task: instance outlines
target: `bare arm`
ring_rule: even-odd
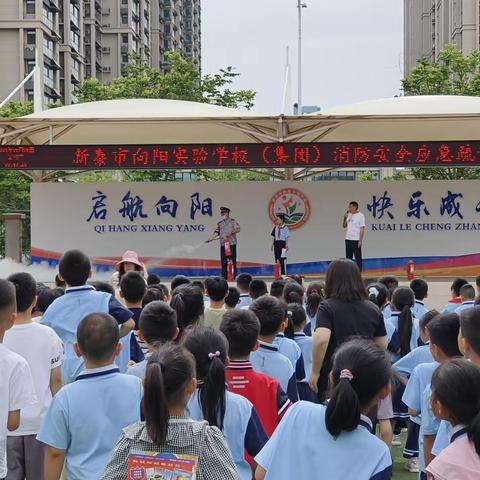
[[[7,426],[8,431],[13,431],[17,430],[20,424],[20,410],[15,410],[13,411],[9,411],[8,413]]]
[[[424,445],[423,443],[424,452],[425,466],[428,466],[435,457],[431,452],[434,444],[435,443],[436,435],[424,435]]]
[[[331,335],[331,329],[321,327],[316,329],[313,335],[312,356],[312,372],[309,380],[309,384],[311,389],[316,392],[318,391],[317,383],[323,363]]]
[[[61,371],[61,367],[60,366],[51,370],[50,379],[50,389],[53,397],[54,396],[55,396],[57,392],[61,389],[62,385]]]
[[[45,454],[45,459],[44,476],[45,480],[59,480],[63,469],[65,458],[65,450],[57,449],[46,445]]]
[[[264,480],[265,477],[267,472],[265,472],[267,471],[260,466],[257,466],[255,473],[255,480]]]
[[[133,330],[135,326],[135,323],[133,319],[131,317],[129,320],[121,325],[119,330],[119,334],[121,338],[125,336]]]
[[[343,228],[347,228],[347,220],[348,216],[346,213],[343,218],[343,225],[342,223]]]
[[[417,411],[413,409],[409,408],[408,409],[408,414],[413,417],[417,417],[418,416],[420,412]]]
[[[360,233],[358,246],[360,247],[362,246],[365,232],[365,227],[361,227],[360,229]]]

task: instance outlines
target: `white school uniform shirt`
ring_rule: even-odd
[[[138,378],[120,373],[117,365],[113,364],[105,367],[83,370],[74,382],[64,386],[54,397],[37,437],[38,440],[54,448],[65,450],[67,480],[88,480],[101,478],[114,447],[123,428],[140,420],[140,405],[142,397],[142,385]]]
[[[273,236],[275,241],[287,241],[290,236],[289,230],[287,226],[285,225],[280,226],[276,225],[273,230],[272,232],[272,236]]]
[[[469,301],[465,301],[460,304],[454,311],[456,314],[460,315],[461,312],[469,309],[474,307],[475,305],[475,301],[473,300]]]
[[[145,356],[144,360],[133,365],[127,369],[126,374],[131,375],[133,375],[139,378],[143,381],[144,377],[145,379],[145,375],[146,367],[148,362],[148,358],[152,355],[152,352],[147,352]]]
[[[372,433],[372,422],[362,414],[359,426],[353,432],[342,432],[335,440],[327,430],[325,423],[326,406],[300,401],[288,410],[285,416],[261,452],[255,457],[255,461],[267,471],[265,480],[275,480],[308,479],[313,478],[351,480],[390,480],[392,472],[392,461],[388,447]]]
[[[432,454],[437,456],[449,445],[451,436],[453,432],[453,427],[451,423],[445,420],[441,420],[440,423],[432,450]]]
[[[345,240],[359,240],[360,236],[361,228],[365,226],[365,218],[363,213],[359,212],[353,214],[349,213],[347,217],[347,228]]]
[[[295,371],[289,359],[279,352],[277,345],[259,341],[259,348],[250,354],[250,360],[255,370],[275,378],[279,383],[283,391],[286,392],[290,400],[295,403],[298,399],[298,392],[296,384],[296,380]]]
[[[385,320],[386,320],[391,317],[392,313],[392,308],[390,303],[387,303],[384,307],[382,312],[384,319]]]
[[[32,435],[38,433],[41,423],[52,400],[52,394],[50,388],[50,379],[52,370],[61,366],[63,359],[63,345],[57,334],[49,327],[36,323],[15,325],[5,333],[4,345],[24,358],[28,363],[32,376],[37,401],[35,405],[29,406],[22,410],[20,425],[16,431],[7,433],[10,436],[19,436]]]
[[[36,397],[33,382],[28,364],[24,358],[9,349],[0,342],[0,478],[7,477],[7,463],[6,452],[8,415],[10,411],[21,410],[36,403]]]
[[[233,457],[235,465],[241,480],[252,480],[252,471],[250,466],[245,459],[245,450],[253,457],[258,454],[268,440],[267,436],[256,412],[251,402],[244,397],[229,391],[226,391],[226,405],[223,426],[223,433]],[[195,420],[200,421],[204,420],[204,418],[197,389],[191,398],[187,406],[187,411],[190,417]]]
[[[415,304],[412,308],[412,312],[414,317],[420,319],[428,312],[428,310],[425,306],[424,302],[423,302],[419,300],[415,300]]]
[[[455,312],[455,310],[462,304],[460,303],[452,302],[448,302],[445,306],[443,311],[440,313],[450,313]]]
[[[411,351],[406,355],[393,364],[393,368],[402,375],[409,378],[416,366],[425,363],[430,363],[435,361],[431,353],[429,345],[428,344],[417,347]]]
[[[302,381],[305,377],[304,359],[300,348],[295,341],[289,338],[285,337],[284,333],[279,333],[274,340],[274,344],[278,346],[278,351],[289,359],[293,367],[294,367],[297,381]]]
[[[294,340],[301,349],[304,362],[305,378],[301,381],[307,382],[311,374],[312,368],[312,349],[313,341],[312,337],[308,336],[302,332],[294,333]]]
[[[247,294],[246,293],[242,293],[241,295],[240,293],[239,304],[235,307],[240,309],[249,307],[253,301],[251,297]]]

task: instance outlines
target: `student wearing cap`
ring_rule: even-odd
[[[112,275],[111,279],[111,283],[114,288],[118,290],[120,283],[121,279],[124,274],[130,271],[138,271],[145,277],[148,275],[146,271],[145,265],[141,262],[136,251],[126,251],[122,256],[121,260],[116,264],[116,272]]]
[[[272,244],[271,249],[274,253],[275,263],[280,262],[280,271],[281,275],[286,275],[286,253],[288,250],[288,240],[290,235],[288,227],[285,224],[285,215],[282,213],[277,213],[276,218],[275,225],[271,233],[272,239]]]
[[[219,238],[220,244],[220,252],[222,271],[222,276],[227,280],[227,263],[229,258],[233,263],[235,279],[237,275],[237,239],[236,235],[240,232],[240,227],[237,221],[230,217],[230,209],[224,206],[220,208],[221,219],[217,224],[216,228],[207,241],[208,243]],[[230,257],[225,255],[225,242],[229,242],[231,253]]]

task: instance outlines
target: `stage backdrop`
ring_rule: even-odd
[[[367,224],[364,246],[365,272],[370,275],[385,273],[404,274],[406,262],[411,258],[415,263],[416,273],[430,276],[477,275],[480,271],[480,190],[478,181],[424,182],[336,182],[142,183],[82,184],[62,183],[32,184],[32,256],[34,262],[47,261],[54,265],[65,250],[75,248],[82,249],[93,258],[98,269],[110,269],[125,250],[136,250],[145,261],[150,271],[165,276],[180,274],[205,276],[219,273],[219,242],[203,243],[214,229],[219,218],[219,206],[231,207],[231,216],[239,222],[241,229],[238,239],[239,269],[258,275],[270,275],[274,272],[271,245],[272,221],[276,212],[285,213],[291,230],[288,272],[312,275],[325,272],[330,260],[344,256],[344,234],[342,219],[349,201],[356,200],[365,216]]]

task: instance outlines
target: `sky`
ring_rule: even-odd
[[[319,105],[322,109],[367,100],[394,96],[400,92],[400,82],[403,75],[403,0],[305,0],[307,8],[303,9],[303,105]],[[254,110],[261,114],[277,114],[281,112],[287,46],[289,47],[292,72],[292,94],[295,101],[297,97],[297,0],[202,0],[202,73],[213,73],[224,67],[231,65],[242,75],[234,82],[234,88],[245,88],[257,91]]]

